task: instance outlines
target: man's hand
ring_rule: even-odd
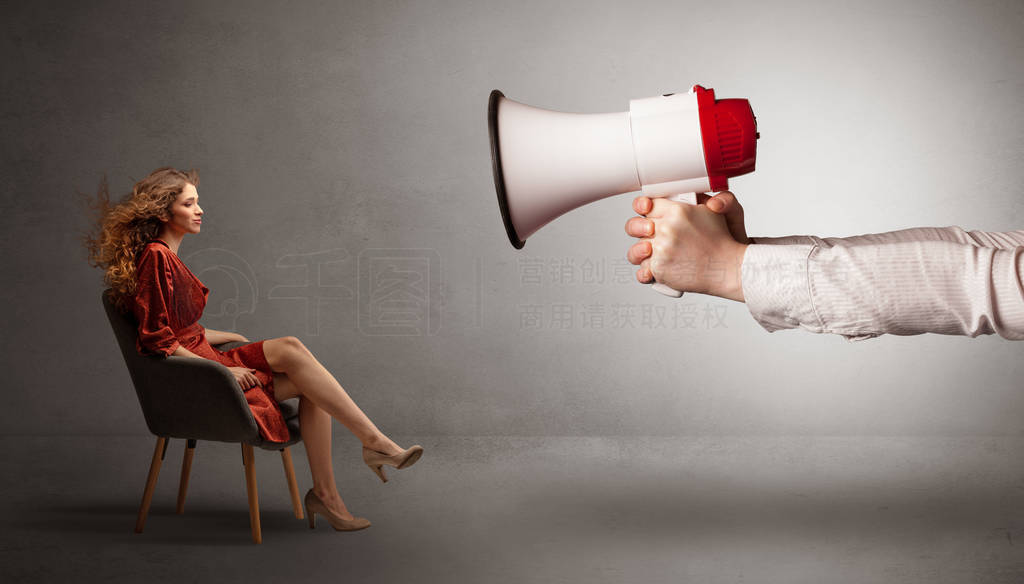
[[[740,270],[748,239],[745,232],[742,208],[731,192],[725,191],[714,197],[699,194],[698,205],[688,205],[671,201],[640,196],[634,200],[634,210],[645,217],[633,217],[625,225],[627,234],[642,239],[628,250],[627,259],[640,267],[637,272],[637,280],[645,284],[655,280],[678,290],[708,294],[743,302]]]
[[[732,192],[728,191],[723,191],[712,197],[702,194],[698,194],[698,203],[702,202],[711,210],[724,216],[731,235],[739,243],[749,245],[750,241],[746,233],[744,219],[744,210]],[[702,201],[701,197],[708,197]]]

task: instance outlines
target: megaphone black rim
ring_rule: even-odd
[[[488,122],[494,180],[499,206],[507,234],[512,245],[517,249],[521,249],[526,243],[519,238],[511,219],[501,159],[498,119],[498,112],[500,101],[505,96],[502,92],[495,89],[490,93],[488,108]]]

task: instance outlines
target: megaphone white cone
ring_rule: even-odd
[[[495,183],[505,225],[511,242],[517,248],[521,248],[528,237],[550,221],[571,210],[602,198],[640,189],[631,134],[629,112],[598,114],[574,114],[535,108],[506,98],[496,89],[491,95],[489,106],[489,125]]]

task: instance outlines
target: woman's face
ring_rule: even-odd
[[[201,226],[201,217],[203,212],[198,203],[198,195],[195,187],[191,184],[186,184],[183,190],[179,195],[169,210],[170,218],[166,223],[166,227],[181,233],[199,233]]]

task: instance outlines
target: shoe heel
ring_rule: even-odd
[[[384,483],[388,482],[383,466],[379,465],[375,466],[370,467]]]
[[[310,529],[315,529],[315,513],[311,511],[307,504],[306,509],[306,513]]]

